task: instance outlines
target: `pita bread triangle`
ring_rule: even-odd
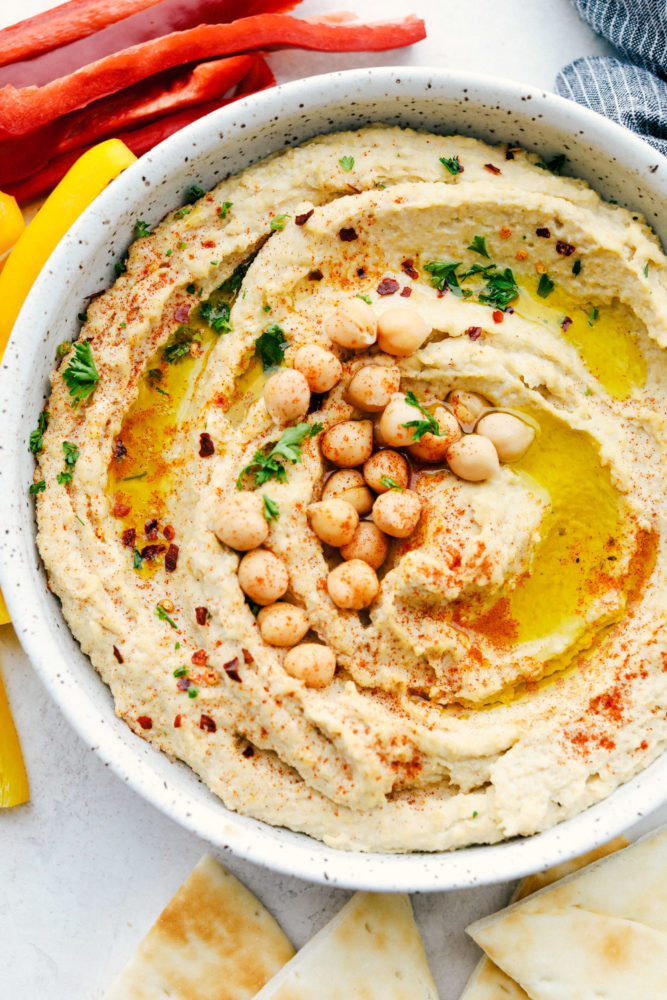
[[[294,955],[294,949],[276,922],[255,896],[211,856],[207,855],[199,863],[160,915],[139,946],[134,956],[107,993],[103,1000],[248,1000]]]
[[[379,1000],[437,1000],[437,993],[428,965],[409,899],[406,895],[357,893],[330,922],[304,946],[257,995],[256,1000]]]

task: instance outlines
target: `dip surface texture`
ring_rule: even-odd
[[[78,343],[55,370],[35,479],[40,551],[69,627],[114,695],[116,711],[137,734],[190,766],[229,808],[355,851],[440,851],[544,830],[604,797],[659,756],[667,739],[665,388],[667,381],[667,261],[642,217],[603,200],[582,181],[561,176],[522,150],[380,126],[325,136],[260,162],[175,211],[135,243],[114,286],[90,304]],[[483,481],[400,448],[422,514],[406,536],[389,535],[363,608],[344,607],[329,580],[342,555],[322,538],[311,510],[336,468],[323,454],[326,431],[344,422],[372,423],[378,449],[380,412],[355,406],[349,383],[364,364],[400,369],[400,393],[413,395],[415,421],[456,411],[451,393],[474,393],[483,400],[482,414],[513,414],[533,442],[518,458],[505,457]],[[219,515],[227,503],[253,490],[262,498],[259,545],[286,567],[290,582],[279,599],[299,609],[267,631],[237,573],[247,550],[220,541]],[[331,341],[327,319],[358,297],[379,318],[398,307],[416,309],[430,331],[422,345],[402,357],[377,346],[350,348]],[[337,357],[343,373],[329,391],[313,393],[299,419],[275,420],[262,395],[269,376],[287,369],[304,345],[318,345]],[[323,644],[335,655],[335,671],[307,683],[287,659],[308,644]],[[99,377],[78,404],[67,376],[85,341]],[[483,434],[478,414],[457,413],[463,442]],[[265,461],[288,427],[302,428],[298,442]],[[298,628],[304,645],[282,646],[281,630]],[[268,574],[253,585],[268,593],[276,582]],[[400,494],[394,473],[386,488]]]

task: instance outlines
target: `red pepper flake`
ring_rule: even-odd
[[[216,244],[214,240],[208,239],[210,240],[202,241],[201,246],[204,248],[211,249],[215,248]]]
[[[401,290],[400,295],[402,297],[410,297],[412,293],[412,289],[408,286],[406,286]]]
[[[298,226],[303,226],[310,218],[314,212],[314,208],[302,214],[296,215],[295,220],[295,224]]]
[[[176,570],[179,552],[179,546],[171,543],[167,551],[165,558],[165,570],[170,573]]]
[[[155,561],[159,555],[161,555],[165,550],[165,546],[162,544],[150,544],[143,547],[140,552],[142,559],[146,560]]]
[[[402,269],[405,274],[413,279],[417,279],[419,277],[419,273],[414,266],[414,260],[409,258],[402,261],[401,266]]]
[[[561,323],[561,327],[564,332],[566,332],[572,324],[573,320],[569,316],[565,316]]]
[[[254,658],[250,652],[246,648],[242,648],[242,651],[244,658],[245,663],[249,664],[253,664],[255,662]]]
[[[131,507],[125,503],[115,502],[113,508],[113,515],[118,518],[122,518],[126,516],[130,513]]]
[[[181,323],[186,323],[189,321],[190,311],[190,307],[187,305],[181,305],[176,308],[173,315],[176,322]]]
[[[163,530],[163,535],[168,541],[172,541],[174,539],[176,531],[172,525],[166,525]]]
[[[567,257],[574,253],[576,249],[575,245],[562,241],[557,241],[556,246],[556,252],[560,255]]]
[[[345,227],[340,229],[338,234],[341,241],[345,242],[349,242],[357,240],[358,238],[356,231],[353,227]]]
[[[210,615],[207,608],[204,606],[199,606],[195,608],[195,612],[197,624],[201,626],[207,625],[210,618]]]
[[[251,758],[254,754],[254,749],[252,745],[248,744],[241,753],[244,758]]]
[[[122,664],[124,661],[123,657],[118,648],[114,644],[113,649],[113,654],[119,664]]]
[[[362,266],[358,268],[356,272],[358,277],[363,278],[366,276],[366,272],[365,267]]]
[[[144,532],[147,539],[152,540],[157,539],[158,535],[158,521],[155,517],[145,522],[144,528]]]
[[[484,169],[496,175],[501,173],[501,169],[491,163],[484,164]]]
[[[323,279],[323,272],[319,269],[315,269],[310,271],[308,275],[308,279],[312,281],[319,281]]]
[[[152,728],[153,723],[151,718],[147,716],[139,716],[137,720],[142,729],[147,730],[153,729]]]
[[[199,453],[200,457],[209,457],[215,453],[215,447],[211,436],[206,432],[202,432],[200,435],[200,446]]]
[[[191,657],[191,661],[193,665],[198,666],[205,666],[208,661],[208,655],[205,650],[199,649],[194,652]]]
[[[393,294],[397,292],[399,288],[399,282],[392,278],[384,278],[377,287],[377,293],[381,296],[385,296]]]
[[[438,289],[436,294],[438,298],[440,298],[444,297],[445,293],[445,292],[449,290],[448,287],[445,289]]]
[[[180,714],[177,714],[174,719],[174,720],[173,724],[174,728],[180,728],[182,723],[182,718]]]
[[[204,731],[214,733],[217,731],[217,726],[213,718],[205,713],[202,713],[200,717],[199,727]]]
[[[238,672],[239,658],[235,657],[223,665],[223,668],[229,677],[236,682],[241,682],[241,678]]]
[[[482,333],[482,328],[477,326],[472,326],[467,328],[465,332],[468,337],[473,341],[477,340],[481,337]]]
[[[503,312],[500,310],[494,310],[492,313],[492,317],[495,323],[499,323],[503,322],[504,316]]]
[[[112,454],[113,458],[119,461],[123,459],[127,454],[127,449],[120,438],[116,438],[114,442],[112,448]]]
[[[550,232],[549,228],[545,227],[538,227],[536,230],[536,236],[543,238],[550,238]]]
[[[136,539],[136,528],[129,528],[122,534],[121,539],[123,545],[129,548],[134,548]]]
[[[181,677],[177,679],[177,688],[182,691],[187,690],[190,686],[192,682],[189,677]]]

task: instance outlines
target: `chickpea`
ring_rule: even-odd
[[[534,428],[517,417],[503,412],[493,412],[482,417],[477,424],[476,433],[488,438],[495,447],[501,462],[514,462],[523,456],[533,442],[535,435]]]
[[[383,493],[392,488],[381,481],[383,477],[388,477],[404,489],[409,485],[409,473],[407,460],[400,453],[389,449],[383,449],[372,455],[363,466],[363,476],[368,485],[377,493]]]
[[[234,549],[245,551],[257,548],[266,540],[269,532],[269,526],[264,516],[262,498],[257,492],[241,491],[228,496],[222,501],[214,522],[213,529],[220,541]]]
[[[345,501],[353,506],[359,515],[371,511],[374,498],[367,486],[361,473],[356,469],[341,469],[330,476],[325,485],[322,494],[322,500],[337,498]]]
[[[450,405],[454,414],[459,422],[465,426],[473,425],[479,417],[490,405],[488,401],[484,397],[477,393],[463,390],[454,390],[447,395],[447,401]]]
[[[488,479],[499,470],[499,461],[498,454],[492,442],[487,438],[475,433],[465,435],[449,447],[446,458],[450,468],[456,475],[465,480],[476,482]]]
[[[257,621],[262,638],[269,645],[280,647],[292,647],[301,641],[309,629],[309,623],[308,618],[304,610],[287,602],[278,602],[262,608],[257,615]]]
[[[373,424],[368,420],[361,421],[344,421],[333,426],[321,437],[321,450],[324,456],[335,465],[342,467],[354,467],[362,464],[371,456],[373,445]]]
[[[357,558],[343,563],[328,574],[327,581],[328,593],[332,600],[339,608],[357,610],[364,608],[371,604],[378,592],[379,584],[375,570],[366,562]]]
[[[378,528],[390,536],[400,538],[408,537],[415,530],[421,515],[421,500],[418,494],[411,490],[390,490],[377,497],[373,507],[372,518]]]
[[[307,413],[310,402],[310,390],[305,376],[300,372],[293,369],[285,369],[275,373],[269,378],[264,387],[264,402],[269,413],[274,420],[279,423],[287,423],[303,417]]]
[[[417,310],[409,306],[393,306],[388,309],[379,317],[377,325],[378,343],[382,351],[393,356],[406,357],[421,347],[430,334],[432,329]]]
[[[419,441],[409,446],[408,451],[414,457],[425,462],[438,462],[443,460],[450,445],[461,437],[461,429],[458,421],[454,415],[442,406],[437,406],[433,412],[434,417],[437,422],[441,437],[428,432],[423,435]]]
[[[400,372],[398,368],[375,365],[361,367],[354,375],[348,388],[348,399],[352,404],[360,409],[371,412],[380,412],[387,406],[392,395],[398,391],[400,383]]]
[[[324,319],[324,330],[333,342],[343,347],[356,350],[366,348],[375,343],[377,336],[377,319],[374,311],[369,305],[359,298],[353,297],[344,302]]]
[[[343,560],[362,560],[374,569],[378,569],[386,559],[388,552],[388,544],[386,536],[374,523],[365,521],[359,523],[351,541],[339,549]]]
[[[413,443],[414,428],[403,426],[407,423],[416,420],[422,419],[423,415],[418,409],[407,402],[404,394],[396,392],[383,412],[379,422],[379,429],[383,442],[392,447],[406,447]]]
[[[333,651],[330,647],[316,643],[302,643],[289,650],[284,659],[283,664],[285,670],[290,676],[302,680],[307,687],[319,688],[324,687],[330,683],[334,677],[336,666],[336,659]]]
[[[247,553],[241,560],[238,569],[238,580],[241,588],[251,600],[260,605],[268,605],[273,603],[283,596],[289,586],[289,578],[287,568],[282,560],[270,551],[260,548]]]
[[[353,538],[355,530],[359,522],[359,517],[355,508],[345,500],[333,498],[308,505],[307,512],[314,532],[324,543],[337,547],[345,544]]]
[[[294,368],[306,377],[310,392],[321,393],[328,392],[339,382],[342,376],[342,365],[338,358],[330,351],[316,344],[307,344],[298,349],[293,360]]]

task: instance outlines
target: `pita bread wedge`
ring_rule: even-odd
[[[526,992],[488,957],[484,956],[478,963],[459,1000],[530,1000]],[[621,836],[576,858],[528,876],[519,883],[512,897],[512,903],[520,900],[543,888],[628,845],[628,839]]]
[[[437,995],[408,896],[357,893],[343,908],[257,995],[256,1000],[384,1000],[437,1000]]]
[[[294,949],[274,919],[256,898],[214,858],[207,855],[199,863],[166,907],[139,946],[136,953],[105,996],[105,1000],[249,1000],[292,956]]]

